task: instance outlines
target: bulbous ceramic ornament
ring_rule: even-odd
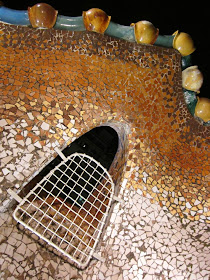
[[[183,88],[193,91],[197,92],[198,94],[200,91],[200,89],[203,83],[203,76],[199,69],[198,70],[198,66],[191,66],[182,71],[182,84]]]
[[[146,44],[154,44],[159,34],[159,29],[155,28],[153,24],[151,22],[144,20],[145,21],[140,21],[134,24],[133,22],[132,24],[130,25],[135,27],[134,28],[135,39],[137,43]]]
[[[177,49],[181,54],[182,56],[186,56],[189,55],[195,51],[194,43],[190,35],[186,33],[177,31],[173,34],[175,36],[173,42],[173,48]]]
[[[195,116],[199,117],[201,119],[205,122],[206,122],[210,121],[210,99],[206,98],[198,98],[198,101],[195,108]]]
[[[97,8],[93,8],[91,9],[83,12],[83,19],[86,30],[91,31],[93,31],[99,33],[104,33],[108,27],[111,19],[111,17],[106,14],[103,10]]]
[[[58,11],[56,11],[53,7],[48,4],[44,3],[40,3],[28,8],[28,14],[31,25],[35,28],[52,28],[55,24],[57,17]]]

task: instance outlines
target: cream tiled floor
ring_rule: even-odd
[[[12,217],[12,212],[0,213],[0,252],[1,256],[0,261],[1,266],[0,279],[55,279],[114,280],[138,280],[142,279],[147,280],[199,280],[208,280],[210,275],[210,252],[208,245],[210,236],[208,227],[205,223],[194,222],[183,218],[182,223],[179,218],[170,214],[165,207],[162,208],[156,203],[151,204],[149,193],[145,198],[141,190],[128,189],[122,186],[120,196],[124,201],[124,203],[115,203],[113,207],[113,212],[104,235],[97,248],[97,252],[107,260],[103,263],[97,260],[92,259],[88,267],[83,271],[74,267],[67,261],[46,249],[45,247],[18,228]]]

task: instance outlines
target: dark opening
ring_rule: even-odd
[[[66,157],[76,152],[85,154],[90,156],[100,163],[104,167],[109,170],[114,158],[118,148],[118,135],[116,131],[112,128],[108,126],[100,126],[102,127],[97,127],[91,130],[80,137],[73,142],[62,151]],[[72,176],[69,174],[65,174],[65,175],[57,170],[54,174],[50,176],[50,180],[52,184],[45,185],[45,190],[47,187],[47,190],[53,189],[56,196],[59,192],[59,196],[65,199],[67,195],[69,197],[68,201],[72,203],[74,202],[78,206],[82,205],[87,197],[89,196],[92,190],[92,185],[97,184],[97,181],[100,180],[100,174],[102,170],[99,166],[98,169],[90,180],[91,184],[87,184],[87,177],[86,179],[87,173],[82,171],[85,169],[91,173],[91,168],[93,167],[87,165],[78,167],[74,167],[74,163],[69,167],[73,170],[77,169],[75,174]],[[41,181],[44,176],[45,176],[53,169],[63,161],[58,155],[55,159],[50,162],[47,166],[43,168],[37,176],[32,180],[35,184]],[[56,183],[58,177],[60,179],[59,186],[53,187],[53,183],[57,184]],[[78,180],[80,178],[78,184],[75,185],[73,182]],[[60,169],[65,169],[65,165],[61,165]],[[70,179],[67,178],[72,177]],[[44,191],[43,194],[44,197]]]
[[[112,128],[108,126],[101,126],[93,129],[83,135],[77,139],[68,146],[61,152],[67,157],[72,154],[76,152],[86,154],[92,157],[96,160],[101,163],[102,166],[109,170],[118,148],[118,136],[116,131]],[[39,174],[43,177],[49,173],[49,171],[56,167],[62,160],[59,155],[48,164]]]

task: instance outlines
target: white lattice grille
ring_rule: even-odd
[[[78,265],[83,268],[87,265],[94,252],[94,249],[98,241],[108,213],[113,196],[114,186],[110,175],[102,165],[87,155],[75,153],[66,158],[54,169],[37,184],[20,203],[15,210],[13,215],[15,219],[27,228],[75,262]]]

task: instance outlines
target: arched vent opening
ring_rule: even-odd
[[[91,157],[100,163],[105,169],[109,171],[110,166],[111,166],[118,149],[119,140],[117,132],[112,127],[108,126],[100,126],[95,128],[94,128],[84,134],[78,138],[70,144],[64,149],[63,148],[62,152],[66,158],[67,157],[74,153],[78,153],[85,154]],[[62,159],[58,154],[54,159],[45,166],[22,190],[19,195],[22,197],[24,196],[39,182],[52,170],[61,163]],[[82,202],[82,200],[79,201]]]
[[[109,126],[101,126],[93,129],[89,131],[77,139],[64,149],[62,153],[67,157],[74,153],[78,153],[85,154],[91,157],[97,161],[107,170],[109,170],[114,158],[118,148],[118,134],[114,129]],[[53,169],[61,163],[61,157],[57,156],[54,160],[49,163],[39,174],[39,180],[45,176]],[[78,205],[83,203],[84,199],[78,198]],[[97,183],[98,177],[100,172],[98,173],[94,173],[95,178]],[[73,201],[76,199],[75,194],[70,192]],[[64,188],[64,192],[69,195],[68,188]],[[83,169],[81,166],[80,170],[81,174]],[[79,169],[76,170],[79,172]],[[78,192],[79,194],[79,189]]]
[[[92,157],[97,161],[100,162],[103,167],[109,170],[114,158],[118,148],[118,134],[114,129],[109,126],[99,126],[89,131],[77,139],[64,149],[62,152],[66,157],[76,152],[88,155]],[[45,176],[50,170],[60,163],[61,159],[58,155],[54,160],[47,165],[40,173],[41,176]]]
[[[111,165],[118,149],[118,135],[115,130],[108,126],[102,126],[93,129],[79,138],[61,152],[57,151],[59,155],[42,170],[35,181],[35,185],[26,195],[23,199],[18,198],[19,204],[16,208],[13,215],[18,222],[60,252],[71,259],[73,263],[83,268],[87,265],[90,259],[94,254],[94,249],[98,242],[110,210],[112,200],[114,197],[114,185],[112,179],[107,170]]]

